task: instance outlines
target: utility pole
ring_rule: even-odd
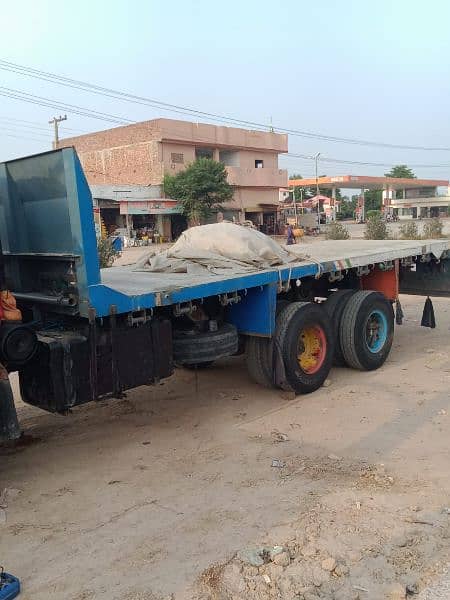
[[[317,204],[318,226],[320,226],[320,201],[318,196],[320,195],[318,179],[318,160],[321,154],[320,152],[313,156],[315,163],[315,172],[316,186]]]
[[[54,143],[53,145],[55,150],[58,146],[59,140],[59,133],[58,126],[60,122],[67,120],[67,115],[63,115],[65,116],[63,118],[61,115],[58,117],[54,117],[51,121],[50,119],[49,124],[53,124],[54,126]]]

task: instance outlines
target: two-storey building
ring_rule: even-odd
[[[120,213],[135,225],[151,226],[154,222],[166,238],[174,236],[173,226],[179,229],[182,219],[176,215],[179,211],[176,198],[164,198],[162,187],[163,178],[166,173],[175,174],[200,157],[207,157],[221,162],[226,166],[229,182],[234,188],[233,200],[225,205],[224,218],[240,221],[250,220],[269,233],[273,232],[279,200],[279,188],[287,185],[287,171],[279,168],[278,155],[288,151],[287,136],[268,131],[259,131],[161,118],[61,140],[58,147],[75,146],[91,187],[105,200],[105,194],[111,196],[110,201],[119,203]]]

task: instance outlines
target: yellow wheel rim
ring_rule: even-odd
[[[299,337],[298,352],[297,357],[298,363],[301,369],[308,374],[312,374],[318,371],[322,365],[324,361],[326,353],[326,337],[322,328],[318,326],[312,326],[303,329],[300,333]]]

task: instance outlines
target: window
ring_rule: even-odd
[[[260,159],[256,159],[255,162],[255,168],[263,168],[264,166],[264,161]]]
[[[182,153],[171,153],[171,162],[174,163],[183,164],[184,162],[184,154]]]
[[[195,149],[195,155],[196,159],[203,158],[213,159],[213,157],[214,153],[212,148],[201,147]]]
[[[239,165],[239,152],[237,151],[221,151],[223,150],[219,151],[219,161],[223,163],[223,164],[227,166],[238,167]]]

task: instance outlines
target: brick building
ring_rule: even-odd
[[[147,203],[147,207],[142,206],[137,214],[151,214],[155,186],[161,186],[165,173],[177,173],[198,157],[208,157],[224,163],[228,173],[228,179],[234,190],[233,201],[225,206],[225,218],[241,220],[248,219],[270,231],[274,224],[279,198],[279,188],[287,185],[287,171],[278,168],[278,155],[287,151],[287,136],[274,133],[161,118],[75,137],[60,140],[59,147],[74,146],[78,152],[90,186],[113,186],[118,187],[139,186],[143,189],[149,188],[148,198],[140,198]],[[167,236],[172,215],[168,215],[159,218]],[[132,214],[136,203],[135,199],[132,206],[122,208],[123,214]],[[116,195],[114,199],[122,204],[128,200]],[[164,215],[160,207],[157,214]]]

